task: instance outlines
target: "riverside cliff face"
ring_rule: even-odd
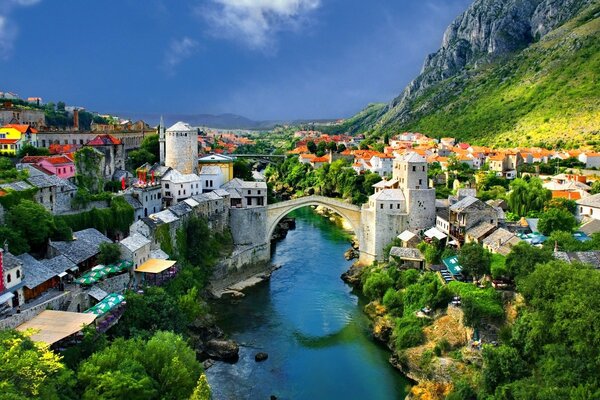
[[[469,8],[452,22],[445,32],[440,49],[426,58],[420,75],[411,82],[398,97],[384,107],[372,107],[353,118],[351,129],[384,131],[389,128],[410,125],[418,116],[426,115],[437,107],[439,102],[434,99],[427,100],[423,98],[432,94],[426,90],[435,89],[436,85],[455,77],[463,77],[467,80],[472,73],[488,63],[524,49],[564,23],[598,0],[475,0]],[[442,90],[453,89],[447,87]]]

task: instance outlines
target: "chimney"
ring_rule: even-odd
[[[74,109],[73,112],[73,126],[74,130],[78,131],[79,129],[79,113],[77,109]]]

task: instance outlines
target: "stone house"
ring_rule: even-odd
[[[119,244],[121,248],[121,254],[124,260],[132,261],[135,267],[137,267],[150,259],[151,247],[151,241],[144,236],[138,233],[134,233],[121,241]]]
[[[86,144],[90,146],[104,155],[103,162],[101,168],[104,178],[108,180],[112,180],[113,176],[117,170],[125,170],[125,160],[126,156],[125,151],[125,146],[121,140],[109,134],[100,134],[95,137]]]
[[[521,239],[511,232],[503,228],[499,228],[486,238],[482,242],[484,248],[491,252],[507,256],[515,245],[522,241]]]
[[[498,213],[493,207],[472,196],[468,196],[449,207],[449,214],[448,219],[450,236],[460,243],[465,243],[466,232],[472,228],[484,222],[487,222],[494,226],[498,226]]]
[[[73,159],[65,155],[57,155],[53,156],[24,156],[17,165],[17,168],[21,167],[26,164],[30,165],[34,165],[50,174],[55,175],[62,179],[69,179],[75,177],[75,165]]]
[[[596,194],[578,200],[576,201],[577,207],[577,215],[579,218],[588,217],[594,219],[600,220],[600,194]]]
[[[151,214],[161,211],[162,207],[162,186],[159,182],[153,183],[155,184],[149,183],[138,182],[125,191],[124,198],[134,209],[134,216],[135,220],[139,220],[143,217],[146,217]]]
[[[22,261],[4,249],[0,248],[0,274],[2,279],[0,282],[0,310],[8,308],[13,308],[25,303],[25,300],[23,288],[25,285],[23,273],[23,265]]]
[[[221,188],[229,193],[231,201],[231,207],[241,208],[258,207],[267,206],[267,184],[264,182],[254,182],[244,181],[238,178],[235,178],[224,184]]]
[[[74,197],[77,191],[77,187],[69,181],[58,177],[54,175],[49,175],[39,174],[28,178],[29,183],[38,190],[34,197],[34,200],[44,206],[47,210],[56,215],[71,211],[71,201]]]
[[[199,175],[201,182],[202,193],[210,192],[221,187],[225,182],[225,178],[223,174],[223,170],[219,167],[215,165],[204,165],[201,169]]]
[[[103,243],[113,243],[110,239],[94,228],[90,228],[79,231],[73,232],[73,241],[50,241],[48,248],[48,254],[50,257],[63,256],[78,267],[82,271],[90,269],[95,265],[97,256],[100,251],[100,245]]]
[[[187,174],[183,174],[174,169],[170,169],[161,179],[163,203],[165,207],[168,207],[176,204],[183,200],[202,193],[202,183],[200,177],[193,173]]]
[[[418,269],[422,270],[425,266],[425,259],[419,250],[415,248],[397,247],[393,246],[390,250],[389,256],[397,261],[401,268],[410,269]]]

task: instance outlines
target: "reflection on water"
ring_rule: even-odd
[[[268,399],[273,394],[279,399],[404,399],[407,380],[388,364],[389,353],[370,339],[368,320],[361,310],[364,304],[340,278],[340,274],[349,268],[351,263],[344,260],[343,253],[349,247],[348,234],[307,207],[293,213],[297,220],[297,227],[277,246],[272,262],[283,267],[273,273],[271,280],[248,290],[243,299],[219,303],[214,306],[220,325],[229,336],[240,343],[240,359],[237,364],[216,363],[207,373],[215,399]],[[260,351],[268,352],[269,358],[261,363],[254,362],[254,355]]]

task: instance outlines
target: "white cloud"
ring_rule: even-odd
[[[27,7],[35,5],[42,0],[0,0],[0,59],[8,59],[12,53],[15,39],[17,38],[18,32],[18,28],[13,19],[12,14],[15,9],[21,7]]]
[[[277,32],[288,30],[296,30],[305,19],[307,14],[320,6],[320,0],[211,0],[212,6],[197,9],[197,13],[202,16],[211,24],[214,35],[242,42],[254,49],[266,49],[274,44],[274,37]]]
[[[182,37],[184,38],[172,40],[168,49],[165,55],[165,59],[162,66],[169,75],[173,75],[175,72],[175,68],[182,62],[194,54],[198,47],[198,42],[188,37]]]

